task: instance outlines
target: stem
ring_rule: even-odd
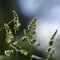
[[[14,49],[15,49],[16,53],[17,60],[18,60],[18,49],[10,43],[9,45]]]
[[[12,46],[14,45],[10,43],[9,45],[14,49],[16,50],[14,51],[18,51],[18,49],[14,46]]]
[[[13,22],[13,19],[7,23],[8,25]]]

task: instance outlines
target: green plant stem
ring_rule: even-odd
[[[7,23],[8,25],[13,22],[13,19]]]
[[[10,43],[9,45],[16,51],[18,51],[18,49],[14,46],[12,46],[14,45]]]
[[[18,49],[10,43],[9,45],[16,51],[16,55],[17,59],[18,60]]]

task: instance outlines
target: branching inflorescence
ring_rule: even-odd
[[[13,48],[14,49],[10,49],[10,48],[7,50],[5,50],[5,54],[8,56],[12,55],[14,51],[14,50],[23,54],[26,55],[28,54],[28,51],[27,51],[20,46],[17,45],[17,44],[19,41],[14,40],[17,32],[19,29],[21,25],[20,21],[19,23],[19,18],[16,12],[13,10],[13,14],[14,18],[13,17],[12,21],[14,25],[13,30],[14,28],[14,35],[9,26],[10,23],[4,23],[4,27],[6,32],[6,40],[5,38],[6,42],[10,45],[9,46]],[[24,42],[25,39],[29,44],[34,45],[33,43],[36,42],[35,32],[36,26],[36,18],[34,18],[28,26],[28,28],[23,30],[24,34],[24,36],[20,38],[21,39],[19,40]],[[14,41],[12,44],[13,39]]]
[[[16,14],[15,10],[13,10],[13,14],[14,18],[8,23],[4,23],[4,26],[6,34],[6,39],[5,37],[6,42],[9,46],[9,49],[7,50],[5,50],[5,55],[10,56],[14,54],[14,50],[15,51],[18,53],[19,52],[25,55],[29,55],[27,54],[30,52],[25,49],[21,47],[23,46],[17,44],[20,42],[17,40],[16,41],[15,38],[16,34],[19,29],[21,25],[20,21],[19,23],[19,18],[17,12]],[[30,23],[27,28],[28,29],[23,29],[24,35],[25,36],[23,36],[18,40],[25,42],[23,41],[27,41],[29,45],[35,46],[39,44],[36,44],[36,32],[35,34],[36,26],[36,18],[34,18]],[[52,49],[52,46],[54,41],[53,41],[56,34],[57,34],[57,30],[56,30],[52,37],[51,37],[47,51],[47,58],[44,59],[47,60],[51,60],[52,58],[52,54],[54,53],[55,49]],[[9,23],[10,25],[12,21],[14,26],[14,28],[13,26],[14,32],[12,32],[12,30],[10,28]],[[29,59],[32,60],[32,57]],[[40,60],[42,59],[44,58],[40,58]],[[11,41],[13,41],[14,39],[14,42]],[[13,35],[13,33],[14,33],[14,34]],[[37,57],[37,56],[36,55],[36,57]],[[38,56],[38,58],[39,58],[39,57]]]

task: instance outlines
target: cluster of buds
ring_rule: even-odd
[[[20,22],[19,24],[19,18],[17,13],[13,10],[14,22],[13,20],[14,25],[14,29],[15,35],[17,31],[18,31],[21,24]]]
[[[6,32],[6,39],[5,39],[7,43],[9,43],[13,40],[14,36],[11,30],[12,29],[10,29],[8,24],[4,23],[4,27]]]

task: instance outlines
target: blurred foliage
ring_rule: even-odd
[[[4,23],[8,23],[13,17],[12,11],[13,9],[16,10],[19,16],[19,19],[21,23],[21,27],[20,30],[21,32],[19,33],[23,34],[22,30],[27,27],[27,20],[25,16],[22,15],[24,14],[21,14],[20,8],[18,7],[20,7],[18,3],[18,0],[0,0],[0,27],[1,29]],[[5,29],[1,30],[0,35],[0,54],[3,55],[5,53],[3,51],[8,48],[8,46],[5,41],[5,30],[3,30]],[[12,30],[13,26],[11,22],[10,27],[13,32],[13,28]],[[3,37],[4,37],[4,38],[3,39]]]
[[[52,60],[52,56],[55,50],[54,47],[52,50],[52,46],[54,42],[55,41],[53,41],[56,34],[57,34],[57,30],[56,30],[52,37],[51,37],[48,48],[47,51],[48,49],[47,54],[47,58],[48,60]]]
[[[2,27],[0,31],[4,29],[2,28],[5,28],[5,39],[7,46],[8,44],[8,49],[5,49],[4,54],[5,52],[6,57],[13,57],[13,55],[16,59],[14,60],[19,60],[18,56],[19,58],[19,53],[25,55],[26,56],[30,55],[30,56],[29,60],[35,60],[33,59],[40,60],[52,60],[52,56],[55,50],[56,49],[52,49],[53,41],[54,43],[54,38],[57,33],[57,29],[51,38],[49,44],[47,51],[47,55],[46,58],[41,57],[34,55],[30,54],[32,53],[32,48],[33,50],[36,46],[40,44],[36,42],[36,32],[35,34],[36,26],[36,18],[32,19],[32,20],[26,29],[23,29],[23,31],[24,35],[17,40],[16,37],[17,35],[16,34],[19,29],[20,27],[21,29],[20,25],[21,27],[21,23],[19,22],[19,18],[17,12],[16,14],[15,10],[13,10],[13,18],[10,22],[6,23],[5,22],[3,27]],[[10,25],[13,21],[13,32],[12,29],[10,27]],[[3,60],[3,59],[2,58],[2,60]],[[34,47],[34,48],[33,48],[33,47]]]
[[[19,29],[20,25],[21,27],[21,23],[19,23],[19,21],[17,13],[13,10],[14,19],[13,19],[8,23],[4,23],[4,27],[6,32],[6,43],[8,44],[9,48],[8,50],[5,50],[5,54],[8,56],[11,56],[9,55],[13,54],[14,51],[17,52],[16,56],[18,53],[19,52],[25,55],[28,55],[29,51],[21,47],[21,45],[19,45],[19,42],[23,41],[24,43],[25,39],[28,43],[28,44],[33,46],[34,45],[35,47],[35,44],[32,43],[36,42],[35,30],[36,28],[36,18],[34,18],[28,26],[28,28],[23,30],[24,34],[25,35],[21,38],[19,39],[21,40],[17,40],[15,39],[16,37],[16,33]],[[14,32],[12,32],[9,26],[9,25],[12,21],[14,26],[13,29],[14,27]],[[13,35],[13,33],[14,33],[14,34]],[[13,40],[14,40],[14,41],[13,42]],[[11,50],[12,49],[14,50]],[[17,55],[17,57],[18,57],[18,56]]]

